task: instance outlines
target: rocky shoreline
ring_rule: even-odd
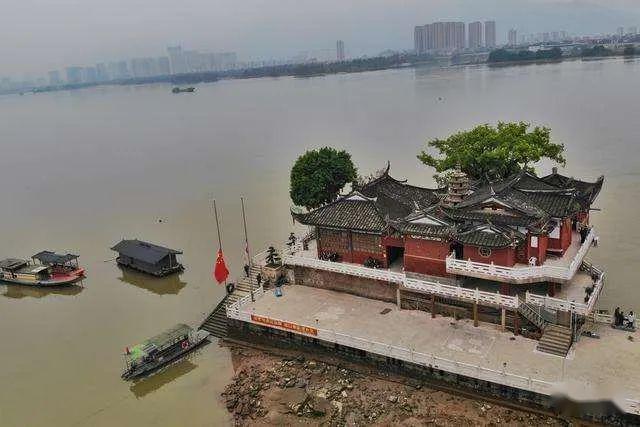
[[[296,425],[358,426],[365,425],[435,425],[439,426],[482,425],[564,425],[563,421],[550,417],[521,411],[455,395],[429,388],[416,381],[390,377],[382,378],[378,375],[370,375],[339,361],[325,361],[315,360],[299,354],[277,355],[256,349],[230,345],[235,373],[231,383],[226,386],[221,398],[237,426]]]

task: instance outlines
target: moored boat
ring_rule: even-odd
[[[175,87],[172,89],[172,93],[176,94],[179,93],[188,93],[195,92],[195,87],[187,87],[185,88]]]
[[[20,259],[12,258],[5,259],[0,261],[0,281],[7,283],[34,286],[56,286],[69,285],[79,281],[85,277],[85,270],[78,265],[78,256],[70,254],[62,255],[49,251],[42,251],[32,257],[32,261]]]
[[[126,350],[125,353],[125,360],[126,366],[121,378],[126,380],[133,379],[156,370],[161,367],[168,364],[183,355],[193,350],[207,340],[209,333],[203,330],[194,330],[186,324],[178,324],[170,329]]]

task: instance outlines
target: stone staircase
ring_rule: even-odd
[[[531,304],[527,303],[521,303],[518,308],[518,312],[524,317],[537,327],[542,330],[544,330],[547,322],[543,317],[538,309]]]
[[[563,326],[558,325],[548,324],[545,328],[542,336],[538,343],[537,348],[540,351],[565,357],[570,349],[572,342],[572,336],[571,329]]]
[[[561,356],[566,356],[572,344],[572,336],[571,329],[554,323],[550,318],[549,314],[545,312],[542,308],[534,306],[528,303],[522,303],[518,308],[518,312],[543,332],[542,336],[538,343],[537,348],[540,351]]]
[[[228,334],[227,326],[226,307],[234,303],[245,296],[250,294],[252,290],[256,289],[258,286],[256,278],[257,274],[261,271],[259,265],[253,265],[250,270],[250,278],[244,275],[235,282],[235,289],[233,293],[226,295],[202,323],[199,329],[203,329],[212,335],[219,338],[226,338]]]

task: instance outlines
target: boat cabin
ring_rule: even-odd
[[[11,282],[28,284],[46,280],[51,277],[50,267],[41,265],[34,265],[26,260],[11,258],[0,260],[0,279]]]
[[[123,240],[111,248],[111,249],[119,254],[117,261],[119,265],[135,269],[145,273],[159,277],[182,271],[185,267],[177,261],[177,255],[182,254],[182,251],[171,249],[135,239],[133,240]]]
[[[51,267],[54,272],[64,272],[76,270],[79,268],[78,261],[79,256],[72,254],[57,254],[52,251],[45,250],[38,253],[31,257],[35,264],[36,260],[41,265]]]

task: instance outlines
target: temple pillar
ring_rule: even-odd
[[[506,330],[506,309],[503,307],[501,310],[501,328],[503,332]]]
[[[436,316],[436,309],[435,298],[435,294],[431,294],[431,314],[432,318],[435,318]]]
[[[397,285],[396,296],[397,304],[399,311],[402,307],[401,306],[401,298],[400,285]]]
[[[500,293],[503,295],[509,295],[510,293],[510,285],[507,283],[501,283],[500,286]]]
[[[549,296],[554,297],[556,292],[556,284],[554,283],[548,283],[548,294]]]
[[[473,313],[474,327],[478,327],[479,322],[478,319],[478,306],[477,302],[474,301],[473,304]]]

